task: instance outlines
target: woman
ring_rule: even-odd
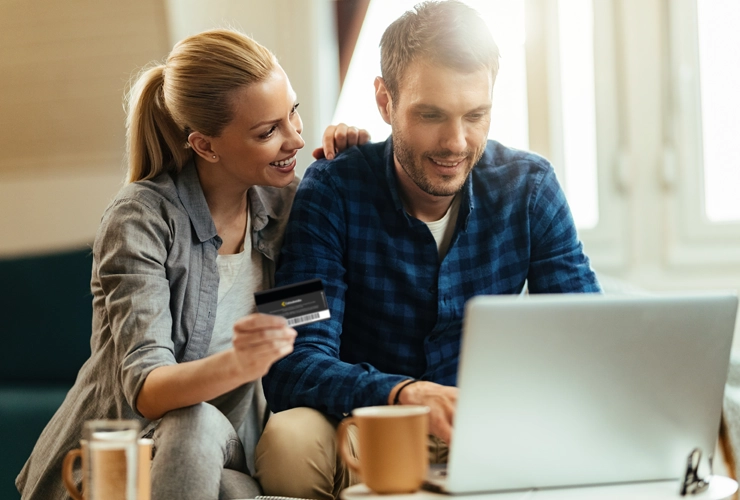
[[[265,422],[267,411],[259,381],[273,362],[291,352],[296,332],[280,317],[255,314],[253,293],[272,286],[274,267],[295,189],[296,152],[304,146],[296,97],[282,68],[268,50],[237,31],[214,30],[187,38],[176,45],[164,65],[154,66],[142,74],[129,95],[128,132],[128,182],[104,213],[93,249],[93,314],[92,353],[62,405],[43,432],[16,482],[23,499],[68,498],[59,473],[64,455],[79,444],[83,422],[95,418],[133,418],[141,421],[144,435],[153,436],[155,452],[152,464],[152,499],[204,499],[252,497],[260,491],[249,475],[253,450]],[[333,156],[332,138],[341,146],[358,141],[357,129],[347,141],[345,127],[327,129],[324,139],[327,156]]]

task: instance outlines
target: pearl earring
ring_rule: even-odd
[[[212,158],[215,159],[216,159],[216,155],[213,155]]]

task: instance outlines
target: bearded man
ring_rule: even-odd
[[[422,3],[389,25],[381,40],[381,76],[375,79],[375,96],[380,113],[393,129],[389,140],[350,149],[331,161],[318,161],[309,168],[296,194],[275,281],[278,286],[321,277],[332,319],[299,328],[293,353],[275,364],[263,382],[268,403],[273,413],[257,449],[256,475],[266,494],[328,500],[356,481],[337,456],[334,437],[337,423],[357,407],[393,404],[414,404],[430,406],[430,460],[444,461],[451,437],[457,394],[456,381],[464,303],[479,294],[519,294],[526,287],[530,293],[600,292],[600,287],[579,240],[568,204],[551,165],[542,157],[488,140],[493,88],[499,64],[499,51],[482,18],[472,9],[457,1]]]

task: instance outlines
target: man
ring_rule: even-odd
[[[457,395],[456,380],[464,302],[478,294],[519,294],[526,284],[531,293],[599,292],[599,285],[580,244],[568,205],[550,164],[541,157],[488,141],[493,86],[498,68],[498,50],[483,20],[474,10],[457,1],[423,3],[405,14],[386,29],[381,41],[381,77],[375,79],[376,100],[381,115],[393,128],[388,141],[354,148],[331,161],[319,161],[309,169],[296,195],[276,279],[278,286],[319,277],[323,280],[332,319],[300,328],[293,353],[274,365],[264,382],[267,400],[276,415],[271,418],[257,450],[257,476],[266,494],[314,498],[335,498],[341,489],[355,481],[336,457],[334,435],[337,421],[357,407],[391,404],[422,404],[430,407],[431,452],[443,459],[451,437]]]

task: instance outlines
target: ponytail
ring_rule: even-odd
[[[234,115],[233,95],[235,91],[265,79],[277,64],[275,58],[269,50],[238,31],[218,29],[191,36],[177,43],[167,58],[166,65],[156,65],[144,70],[127,95],[128,114],[127,123],[128,182],[150,179],[167,171],[179,171],[194,155],[187,142],[189,132],[196,131],[211,137],[218,137]]]
[[[164,171],[174,169],[179,170],[189,159],[192,153],[190,149],[186,149],[187,139],[185,132],[173,120],[165,105],[163,97],[164,65],[158,65],[144,70],[127,95],[128,108],[127,131],[128,170],[127,182],[151,179]]]

